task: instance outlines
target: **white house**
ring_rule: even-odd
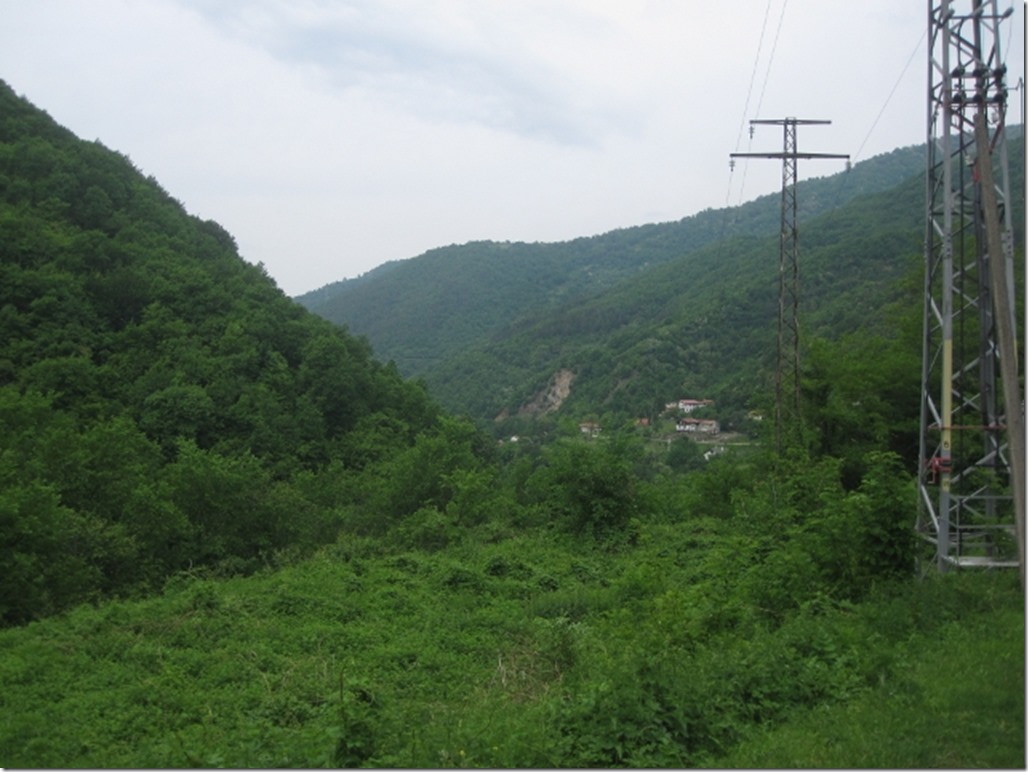
[[[715,420],[711,419],[682,418],[677,422],[676,431],[681,432],[691,432],[709,434],[720,434],[720,429],[719,422]]]
[[[710,406],[714,404],[712,400],[679,399],[678,401],[667,403],[665,407],[669,411],[674,410],[678,410],[683,413],[688,414],[700,408]]]

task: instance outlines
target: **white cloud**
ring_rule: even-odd
[[[833,124],[800,132],[804,149],[871,155],[924,140],[924,47],[912,63],[872,133],[872,126],[921,36],[927,19],[923,4],[886,0],[737,0],[721,3],[666,0],[213,0],[0,0],[0,76],[71,130],[125,153],[198,215],[218,220],[235,235],[247,260],[260,261],[291,295],[439,245],[477,239],[558,240],[656,220],[673,219],[778,189],[781,172],[772,161],[754,161],[729,178],[728,157],[748,119],[792,116],[831,119]],[[777,149],[781,133],[763,128],[740,149]],[[803,177],[837,172],[825,161],[800,167]],[[1007,56],[1012,72],[1023,68],[1023,38]],[[1023,6],[1011,24],[1023,26]],[[753,80],[748,115],[742,110]]]

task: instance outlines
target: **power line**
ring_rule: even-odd
[[[910,65],[920,50],[927,36],[927,29],[922,34],[904,65],[891,90],[883,103],[863,140],[854,156],[850,165],[857,163],[863,150],[885,112],[903,79]],[[831,222],[842,201],[848,193],[848,188],[851,183],[852,177],[848,174],[837,189],[830,209],[827,214],[827,222]]]
[[[747,117],[749,105],[757,72],[758,66],[771,7],[772,0],[768,0],[766,7],[757,49],[754,61],[743,111],[740,121],[736,144],[734,149],[738,152]]]
[[[915,46],[903,67],[899,76],[893,86],[862,142],[854,155],[854,160],[860,158],[861,153],[868,140],[876,127],[903,79],[911,63],[919,51],[927,36],[927,30],[924,30],[919,40]]]
[[[783,3],[770,55],[763,85],[756,109],[756,114],[760,113],[763,101],[775,56],[778,42],[788,3],[788,0],[785,0]],[[752,130],[751,132],[751,141],[752,139]]]
[[[896,92],[912,62],[920,50],[927,36],[927,30],[925,30],[911,52],[893,86],[878,112],[867,133],[863,139],[857,151],[847,166],[847,170],[860,159],[862,151],[866,145]],[[835,191],[831,205],[827,212],[827,218],[826,222],[831,223],[841,203],[848,194],[848,189],[853,178],[847,174]]]
[[[760,113],[764,97],[774,61],[781,30],[783,24],[788,3],[788,0],[784,0],[781,10],[767,65],[759,99],[755,111],[758,115]],[[744,164],[742,178],[739,191],[739,196],[738,200],[741,204],[744,193],[748,166]],[[752,147],[754,133],[751,121],[749,137],[748,149]]]
[[[763,45],[772,3],[772,0],[767,0],[760,35],[751,73],[750,80],[738,130],[735,150],[738,151],[746,121],[761,54],[763,49]],[[724,211],[722,219],[721,235],[719,241],[723,243],[727,227],[728,213],[730,206],[731,194],[735,165],[734,160],[730,160],[728,180],[726,191]]]

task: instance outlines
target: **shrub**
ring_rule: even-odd
[[[637,481],[632,469],[632,463],[617,448],[602,444],[586,444],[576,441],[566,441],[555,445],[545,456],[545,464],[527,481],[535,496],[546,504],[559,520],[577,535],[606,536],[627,526],[631,519],[639,514],[640,502]]]

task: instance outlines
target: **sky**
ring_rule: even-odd
[[[782,150],[782,128],[758,125],[750,137],[748,120],[791,117],[830,120],[832,124],[798,127],[799,151],[849,154],[854,162],[926,140],[928,1],[912,0],[0,0],[0,79],[80,137],[121,152],[199,218],[216,220],[234,235],[245,260],[262,265],[287,294],[294,296],[432,248],[478,240],[552,242],[685,217],[781,190],[781,165],[776,160],[741,160],[730,169],[730,153]],[[1001,45],[1013,88],[1024,72],[1024,0],[1000,0],[1000,9],[1013,8]],[[844,160],[800,161],[800,179],[837,173]]]

